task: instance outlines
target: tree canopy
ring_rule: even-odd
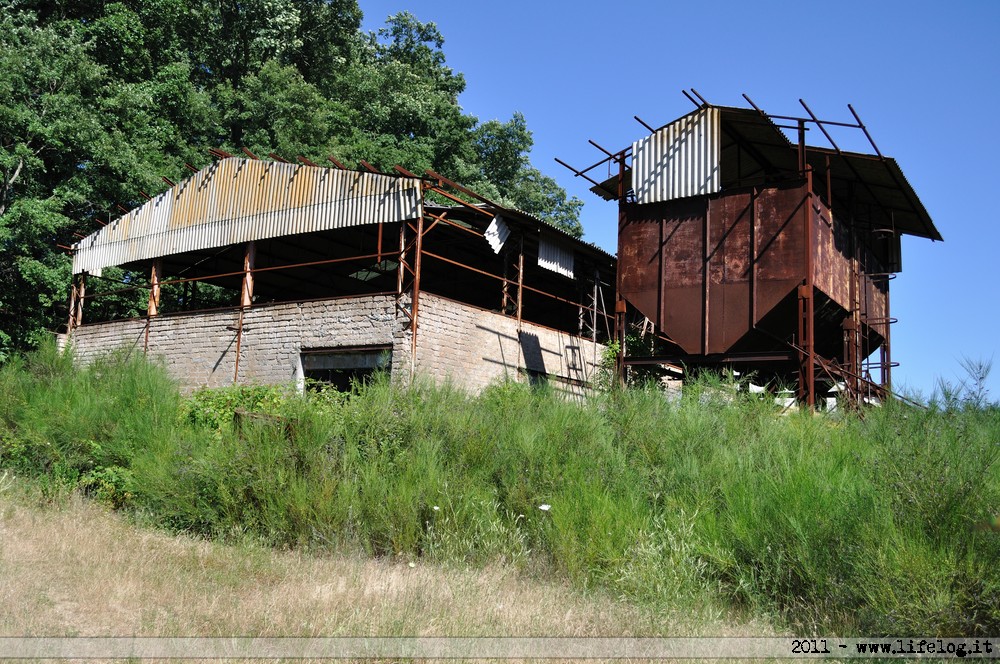
[[[529,163],[532,138],[523,115],[485,122],[463,112],[457,99],[467,85],[464,77],[447,66],[443,37],[434,23],[424,23],[408,12],[397,13],[375,34],[361,30],[362,11],[354,0],[0,0],[0,249],[0,360],[13,350],[32,346],[65,321],[71,267],[63,248],[141,201],[141,192],[155,194],[166,186],[160,178],[183,179],[188,164],[198,168],[209,163],[208,147],[325,159],[329,154],[348,164],[363,159],[387,170],[397,163],[419,173],[429,167],[580,237],[579,202]]]

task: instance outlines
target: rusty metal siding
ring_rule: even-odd
[[[695,355],[731,352],[757,324],[777,312],[778,324],[794,330],[797,323],[794,310],[788,318],[780,308],[805,277],[803,232],[805,187],[788,186],[765,189],[754,196],[750,191],[736,191],[705,197],[694,197],[651,205],[624,205],[619,229],[619,286],[622,296],[653,322],[686,352]]]
[[[419,217],[423,212],[419,180],[415,179],[282,163],[231,158],[218,161],[77,243],[73,263],[74,274],[161,256],[280,236],[321,231],[358,225],[395,222]]]
[[[679,119],[641,140],[633,143],[632,182],[637,202],[641,204],[660,202],[719,192],[721,184],[721,132],[720,111],[716,108],[706,108]]]
[[[832,216],[828,207],[817,197],[813,197],[813,210],[812,221],[813,225],[814,285],[847,312],[852,309],[851,296],[852,266],[849,229],[843,221]]]

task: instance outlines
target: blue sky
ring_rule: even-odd
[[[939,377],[954,382],[964,377],[960,360],[996,360],[989,384],[991,399],[1000,399],[1000,355],[997,342],[1000,310],[994,275],[1000,264],[1000,220],[993,199],[1000,197],[1000,130],[987,120],[1000,109],[1000,3],[992,0],[939,1],[737,2],[687,2],[653,1],[606,3],[513,0],[486,3],[450,0],[360,0],[367,29],[377,29],[388,15],[407,9],[423,21],[435,21],[444,37],[448,65],[466,75],[467,89],[460,99],[465,110],[483,121],[523,112],[536,140],[531,161],[586,203],[582,216],[586,239],[613,253],[616,248],[616,209],[588,192],[588,184],[554,162],[554,156],[581,168],[603,157],[587,139],[617,151],[647,133],[633,118],[634,114],[656,127],[693,109],[680,90],[693,87],[714,104],[744,106],[743,92],[770,114],[801,115],[800,97],[823,119],[851,121],[848,102],[857,110],[883,153],[895,158],[943,235],[944,243],[903,237],[903,273],[892,283],[893,355],[902,365],[894,372],[895,387],[930,394]],[[833,134],[841,148],[870,152],[861,132]],[[821,135],[808,142],[824,146]]]

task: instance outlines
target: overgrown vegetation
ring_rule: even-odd
[[[773,403],[726,391],[704,380],[671,404],[656,390],[615,390],[580,405],[518,383],[499,384],[476,396],[429,384],[402,389],[380,379],[347,395],[255,387],[204,391],[183,399],[161,369],[133,356],[114,356],[78,370],[67,356],[48,348],[0,367],[0,464],[55,490],[69,486],[167,528],[226,540],[251,538],[280,547],[363,549],[375,557],[396,555],[477,566],[498,560],[566,576],[581,586],[598,586],[640,603],[674,609],[709,606],[734,607],[799,630],[848,634],[986,635],[1000,630],[1000,539],[996,518],[1000,505],[1000,410],[988,402],[957,397],[924,411],[893,402],[858,415],[778,417]]]
[[[356,0],[127,0],[112,2],[84,0],[0,0],[0,253],[0,361],[12,352],[33,348],[66,320],[71,265],[63,249],[130,209],[167,188],[161,177],[178,182],[211,161],[207,148],[222,148],[241,157],[243,146],[262,156],[275,153],[293,161],[300,156],[324,164],[329,155],[354,168],[363,159],[390,173],[397,163],[419,174],[429,167],[501,203],[519,208],[580,237],[580,202],[529,163],[533,137],[522,114],[484,122],[464,112],[457,101],[467,81],[446,63],[444,38],[435,25],[404,11],[388,18],[383,28],[372,34],[361,29],[362,12]],[[93,317],[134,315],[145,310],[145,300],[133,293],[97,299],[88,310]],[[131,275],[110,268],[103,289],[113,290]],[[204,287],[193,295],[204,306],[212,306],[212,292]],[[169,308],[174,289],[163,290],[164,306]]]

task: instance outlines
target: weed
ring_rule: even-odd
[[[418,381],[406,389],[380,376],[346,395],[262,387],[203,390],[183,400],[161,367],[119,354],[78,369],[67,356],[47,349],[0,366],[0,466],[38,477],[44,500],[55,501],[74,488],[168,528],[223,539],[262,542],[281,547],[362,550],[375,557],[485,565],[498,561],[553,571],[584,587],[602,587],[640,603],[686,609],[742,607],[759,616],[777,617],[800,632],[979,635],[1000,630],[1000,535],[981,524],[995,522],[1000,508],[1000,410],[987,403],[981,379],[989,367],[975,364],[973,378],[927,411],[893,401],[860,417],[846,412],[835,419],[794,413],[782,418],[772,401],[748,395],[729,381],[704,376],[673,402],[652,386],[608,391],[580,404],[518,382],[499,383],[475,395]]]

